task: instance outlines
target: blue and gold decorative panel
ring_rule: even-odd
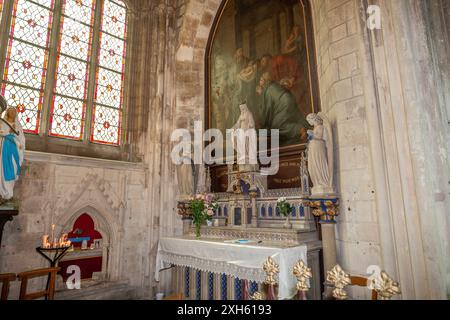
[[[213,300],[214,298],[214,274],[212,273],[208,273],[208,298],[209,300]]]
[[[185,297],[190,297],[190,269],[191,268],[187,267],[185,269],[185,286],[184,291]]]
[[[234,284],[235,294],[235,300],[241,300],[243,299],[242,288],[242,282],[239,278],[235,278]]]
[[[249,294],[252,295],[257,291],[258,291],[258,283],[255,281],[250,281],[249,286]]]
[[[202,287],[201,286],[201,271],[197,270],[196,273],[196,298],[197,300],[201,300],[201,291]]]
[[[305,208],[302,204],[300,207],[300,217],[304,217],[305,215]]]
[[[221,280],[220,278],[221,288],[221,300],[227,300],[227,278],[226,274],[221,274]]]

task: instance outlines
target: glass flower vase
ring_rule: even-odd
[[[195,232],[196,238],[200,238],[201,236],[201,223],[195,223]]]

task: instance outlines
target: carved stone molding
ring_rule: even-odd
[[[173,15],[176,11],[175,6],[168,4],[161,0],[159,1],[144,1],[140,4],[134,4],[129,6],[128,13],[132,18],[139,19],[147,18],[153,14],[158,15]]]
[[[122,199],[116,193],[109,182],[100,177],[96,174],[87,174],[77,186],[77,188],[57,207],[61,209],[64,208],[70,208],[77,201],[81,198],[84,193],[91,188],[94,188],[101,192],[109,207],[115,211],[119,210],[126,207],[126,206]]]

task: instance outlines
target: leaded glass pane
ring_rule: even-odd
[[[82,124],[84,120],[84,105],[82,101],[77,100],[63,97],[55,95],[54,100],[53,116],[51,120],[51,132],[58,132],[59,136],[72,138],[75,137],[81,137],[83,128]]]
[[[120,124],[120,110],[115,109],[96,105],[94,112],[95,121],[93,125],[92,136],[91,138],[93,141],[110,144],[119,144]]]
[[[116,1],[106,0],[104,6],[104,12],[102,22],[102,31],[109,33],[123,39],[125,38],[126,28],[126,9],[124,5],[120,1]]]
[[[39,89],[43,85],[44,71],[46,55],[46,50],[18,41],[13,41],[8,55],[11,56],[6,65],[7,71],[7,76],[6,81],[27,86]]]
[[[121,96],[122,74],[121,74],[107,70],[103,68],[99,68],[98,75],[96,93],[96,102],[105,105],[117,108],[121,108]]]
[[[89,0],[65,0],[64,3],[62,25],[60,29],[60,43],[58,55],[57,70],[53,102],[51,112],[51,118],[50,135],[81,140],[84,126],[84,122],[85,102],[87,93],[88,81],[88,66],[91,54],[92,28],[94,17],[94,11],[95,1]]]
[[[125,42],[122,40],[109,35],[103,32],[101,41],[102,47],[101,45],[99,64],[104,67],[111,69],[118,72],[122,72],[123,68]]]
[[[65,3],[64,16],[69,17],[73,19],[88,25],[93,25],[93,21],[94,17],[92,14],[93,10],[95,7],[95,0],[66,0]]]
[[[77,60],[66,56],[61,55],[58,64],[57,78],[56,85],[55,89],[56,93],[80,99],[85,99],[85,92],[87,76],[87,63],[82,61]]]
[[[6,84],[4,87],[4,96],[10,106],[15,106],[18,111],[19,120],[24,130],[30,132],[34,132],[39,126],[39,120],[38,116],[40,108],[39,106],[42,104],[41,98],[40,91],[22,87],[16,85]]]
[[[48,8],[53,9],[54,0],[30,0],[33,2],[39,4]]]
[[[47,66],[49,39],[52,19],[53,1],[49,0],[15,0],[10,30],[8,49],[5,65],[2,88],[2,94],[6,97],[8,104],[17,108],[19,112],[19,119],[25,131],[32,133],[38,133],[40,112],[43,100],[43,88],[45,81]]]
[[[80,59],[86,60],[89,55],[90,46],[91,40],[91,28],[80,23],[77,23],[73,20],[69,18],[65,17],[64,20],[64,29],[61,35],[61,39],[60,52],[71,56]]]
[[[100,50],[97,71],[95,97],[95,109],[93,119],[91,141],[119,145],[121,108],[122,108],[123,76],[126,45],[125,39],[126,35],[126,9],[121,1],[104,0],[104,3],[100,39]]]
[[[14,24],[13,37],[36,44],[37,45],[44,46],[48,39],[47,35],[49,31],[49,10],[46,8],[32,2],[23,0],[19,0],[16,9],[14,16],[15,22]]]

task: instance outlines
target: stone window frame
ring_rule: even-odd
[[[119,145],[102,144],[90,141],[92,112],[94,104],[94,94],[96,83],[95,77],[97,68],[99,64],[97,57],[100,47],[99,37],[101,32],[101,21],[103,10],[96,9],[93,30],[90,60],[88,66],[89,77],[85,116],[86,121],[82,140],[73,140],[49,135],[50,123],[50,111],[56,72],[58,45],[60,38],[60,27],[62,12],[63,0],[54,0],[53,20],[50,34],[49,59],[44,89],[44,96],[39,130],[38,134],[26,133],[26,150],[33,151],[62,154],[113,160],[130,161],[135,158],[130,151],[130,140],[127,133],[128,129],[128,93],[130,85],[130,64],[132,53],[132,33],[133,28],[128,1],[120,0],[127,9],[127,30],[126,43],[127,51],[124,70],[121,124],[119,141]],[[2,11],[0,15],[0,34],[9,35],[14,6],[15,1],[4,1]],[[3,76],[8,47],[9,36],[0,38],[0,74]],[[104,0],[95,0],[96,8],[103,8]]]

